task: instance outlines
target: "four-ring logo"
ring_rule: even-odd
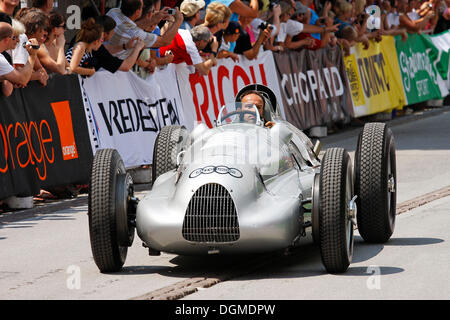
[[[201,175],[204,174],[210,174],[214,173],[221,174],[221,175],[228,174],[235,178],[242,178],[243,176],[242,172],[239,170],[234,168],[230,168],[225,166],[208,166],[208,167],[196,169],[189,176],[189,178],[196,178]]]

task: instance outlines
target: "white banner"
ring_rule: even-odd
[[[99,71],[93,77],[84,79],[80,77],[80,82],[83,92],[87,119],[91,135],[91,141],[94,154],[98,149],[113,148],[118,150],[126,167],[130,167],[152,163],[154,141],[160,129],[167,125],[176,125],[185,122],[183,116],[181,108],[181,101],[176,81],[174,64],[165,69],[160,71],[144,80],[138,77],[132,72],[117,72],[113,74],[106,71]]]
[[[430,37],[434,45],[440,50],[444,52],[450,52],[450,31],[446,31],[448,32],[444,32],[437,35],[433,35]],[[439,73],[438,74],[438,81],[442,96],[445,97],[449,93],[450,89],[450,58],[449,61],[449,66],[448,71],[447,80],[443,80]]]
[[[190,73],[185,64],[178,65],[176,71],[182,101],[185,112],[185,125],[188,129],[192,129],[198,122],[203,122],[211,128],[219,113],[221,106],[234,101],[236,95],[245,85],[257,83],[266,85],[275,92],[278,101],[282,102],[278,79],[273,56],[272,51],[266,51],[259,54],[258,58],[254,60],[248,60],[244,57],[240,55],[240,63],[235,63],[231,58],[218,60],[218,65],[212,69],[208,76],[201,76],[197,73]],[[280,115],[285,119],[284,110],[281,105]]]

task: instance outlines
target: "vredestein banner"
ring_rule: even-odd
[[[347,122],[354,116],[352,103],[345,70],[342,58],[341,48],[335,47],[324,50],[313,51],[309,50],[293,51],[274,55],[282,96],[286,120],[303,130],[316,126],[324,126],[333,122]]]
[[[448,66],[449,62],[448,53],[438,49],[433,43],[430,36],[421,34],[408,34],[408,38],[406,42],[400,40],[400,36],[396,36],[395,41],[402,81],[404,90],[407,100],[407,104],[413,104],[433,99],[441,99],[445,93],[446,89],[443,80],[447,80]],[[444,87],[442,93],[440,85]]]
[[[92,159],[92,152],[87,129],[80,89],[77,76],[54,76],[48,81],[47,86],[43,87],[36,82],[31,82],[25,89],[15,89],[11,97],[0,99],[0,199],[13,195],[28,196],[38,194],[41,188],[58,186],[75,183],[87,183]]]
[[[127,167],[152,163],[154,142],[161,128],[168,125],[176,125],[185,123],[184,117],[175,74],[175,65],[170,65],[165,69],[160,71],[144,80],[132,72],[117,72],[113,74],[107,71],[100,71],[90,78],[79,77],[83,93],[86,115],[94,155],[98,149],[112,148],[117,149]]]

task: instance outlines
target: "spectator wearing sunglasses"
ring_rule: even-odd
[[[30,46],[32,45],[27,45],[26,48],[29,53],[29,59],[27,63],[23,68],[19,69],[15,69],[6,59],[3,55],[0,55],[0,81],[7,80],[14,85],[19,86],[26,86],[33,72],[33,68],[36,61],[37,51]],[[0,52],[3,52],[9,48],[10,48],[13,34],[13,29],[11,25],[6,22],[0,22]],[[37,43],[36,39],[30,39],[31,44],[36,45]]]
[[[66,59],[64,49],[66,41],[64,34],[65,28],[65,19],[60,13],[53,12],[49,15],[47,32],[48,32],[46,40],[38,51],[38,57],[42,65],[48,72],[62,74],[67,74],[68,63]]]

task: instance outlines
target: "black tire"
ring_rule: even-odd
[[[353,236],[354,225],[350,214],[349,205],[353,195],[353,183],[352,164],[348,153],[343,148],[333,148],[327,150],[322,161],[320,177],[319,224],[319,243],[322,261],[326,269],[330,273],[341,273],[347,270],[352,260],[354,239]]]
[[[134,238],[134,227],[130,232],[125,235],[120,235],[119,232],[124,229],[123,221],[127,221],[126,216],[127,212],[121,209],[117,201],[118,196],[117,191],[117,183],[121,180],[125,181],[124,177],[130,177],[126,173],[123,162],[118,152],[113,149],[102,149],[97,152],[94,158],[89,185],[88,202],[89,227],[91,247],[95,263],[101,272],[115,272],[120,271],[126,260],[128,245],[119,245],[119,238],[128,238],[132,244],[131,231]]]
[[[178,126],[171,125],[162,128],[156,139],[154,147],[152,170],[152,184],[159,176],[176,168],[177,155],[182,151],[182,147],[188,136],[188,132],[184,126]]]
[[[395,147],[394,138],[390,129],[383,123],[370,123],[365,125],[359,136],[357,148],[355,156],[355,191],[358,196],[357,201],[358,210],[357,217],[358,230],[363,239],[367,242],[372,243],[384,243],[388,241],[392,235],[395,227],[396,209],[396,168]]]

